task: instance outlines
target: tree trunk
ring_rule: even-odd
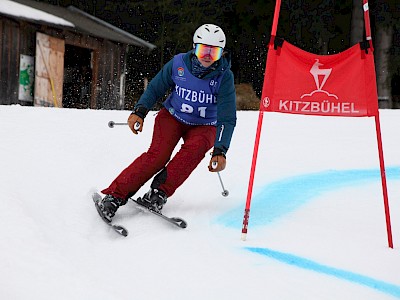
[[[389,69],[390,57],[390,50],[392,43],[393,31],[393,27],[389,27],[381,26],[378,23],[376,29],[375,57],[376,67],[377,84],[379,107],[382,108],[393,108],[391,93],[391,78]]]
[[[352,46],[357,43],[362,41],[363,39],[364,29],[364,25],[363,8],[362,10],[363,5],[362,0],[353,0],[353,4],[351,22],[351,26],[350,45]]]

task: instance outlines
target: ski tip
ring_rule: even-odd
[[[113,227],[113,229],[121,235],[125,237],[127,237],[129,233],[128,230],[121,226],[115,225],[111,226]]]
[[[94,202],[96,202],[96,203],[100,201],[102,198],[100,194],[96,192],[95,192],[91,194],[91,196]]]
[[[181,228],[186,228],[187,226],[187,222],[184,220],[180,218],[174,217],[170,219],[175,223],[175,224]]]
[[[95,194],[99,194],[98,189],[94,187],[92,187],[87,191],[87,195],[93,196],[91,195]]]

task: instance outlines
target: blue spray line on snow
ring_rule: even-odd
[[[357,185],[367,184],[376,181],[381,181],[380,172],[377,168],[372,170],[358,170],[328,171],[293,177],[271,183],[264,187],[261,192],[254,196],[252,200],[250,222],[252,227],[257,226],[266,225],[283,216],[290,212],[294,211],[304,204],[310,201],[324,193],[341,188]],[[400,299],[400,286],[392,284],[366,276],[352,272],[320,264],[311,260],[287,253],[275,251],[267,248],[244,247],[247,250],[265,256],[290,265],[335,277],[344,280],[365,286],[398,298]],[[243,217],[244,207],[239,207],[217,218],[217,222],[229,227],[240,228],[243,224],[241,222]],[[396,180],[400,179],[400,167],[386,168],[386,178],[389,180]]]
[[[266,248],[245,247],[246,250],[274,259],[278,261],[304,269],[313,271],[331,276],[368,287],[395,297],[400,298],[400,286],[392,284],[366,276],[321,264],[301,257],[286,253],[276,251]]]
[[[268,184],[258,194],[254,195],[251,203],[250,226],[254,227],[268,224],[290,212],[294,211],[303,205],[324,193],[341,188],[370,183],[376,181],[380,185],[381,178],[379,169],[360,170],[334,170],[296,176],[288,178]],[[219,217],[216,222],[228,227],[241,228],[244,210],[244,205],[232,210]],[[391,167],[386,169],[386,179],[391,180],[400,179],[400,167]]]

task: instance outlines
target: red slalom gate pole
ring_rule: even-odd
[[[365,29],[366,37],[367,40],[371,40],[372,38],[371,33],[370,22],[369,11],[369,7],[368,0],[363,0],[363,4],[364,18]]]
[[[263,112],[260,107],[256,135],[253,154],[252,163],[251,167],[249,183],[245,209],[244,214],[242,230],[242,240],[245,241],[247,237],[248,222],[249,218],[250,209],[253,187],[254,179],[257,159],[261,132],[263,120]]]
[[[380,169],[382,186],[384,205],[387,232],[388,244],[389,248],[393,248],[393,243],[391,225],[390,213],[388,197],[386,177],[383,151],[381,133],[379,113],[379,109],[375,115],[375,121],[378,149],[380,165]],[[372,37],[371,32],[370,24],[369,7],[368,0],[362,0],[363,4],[364,18],[365,29],[366,39],[369,43],[372,50],[373,51]]]
[[[383,193],[384,207],[386,220],[386,224],[388,241],[388,246],[393,249],[393,243],[391,226],[390,213],[388,197],[386,178],[384,160],[382,143],[380,123],[379,115],[379,111],[375,116],[375,121],[377,138],[379,157],[380,163],[380,167],[382,186]]]
[[[273,23],[272,25],[271,36],[276,36],[277,29],[278,23],[280,12],[281,0],[277,0],[276,3],[274,13]]]
[[[263,115],[264,111],[260,103],[260,107],[258,121],[255,141],[251,168],[247,196],[245,209],[244,214],[242,230],[242,240],[245,241],[247,237],[248,224],[250,212],[251,201],[254,181],[255,172],[257,160],[259,145],[260,138],[263,120]],[[276,35],[279,17],[281,4],[281,0],[276,0],[272,27],[271,32],[271,37],[269,43],[269,47],[272,43]],[[264,78],[263,89],[264,92],[264,86],[266,83]],[[264,99],[265,95],[262,95],[262,99]]]

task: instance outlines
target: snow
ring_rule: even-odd
[[[380,112],[394,244],[394,249],[388,248],[374,118],[315,117],[265,113],[254,186],[247,242],[240,239],[258,112],[238,112],[238,123],[228,155],[227,169],[220,174],[229,196],[224,198],[218,176],[207,171],[207,156],[192,175],[170,199],[164,209],[166,215],[183,217],[188,223],[188,229],[176,228],[152,215],[138,211],[132,202],[119,209],[114,222],[125,225],[131,234],[125,238],[117,235],[100,220],[90,197],[91,191],[103,189],[135,158],[149,147],[155,112],[146,117],[144,132],[135,137],[126,126],[107,127],[108,121],[125,122],[130,112],[26,107],[14,106],[0,106],[0,182],[2,217],[0,223],[0,299],[192,299],[297,299],[400,299],[400,145],[398,138],[400,111],[385,110]],[[139,192],[139,197],[150,187],[147,183]]]
[[[76,27],[72,23],[62,18],[55,16],[43,11],[13,1],[7,0],[0,0],[0,13],[1,13],[13,16],[21,17],[33,20],[46,21],[44,22],[55,24],[72,27]]]

